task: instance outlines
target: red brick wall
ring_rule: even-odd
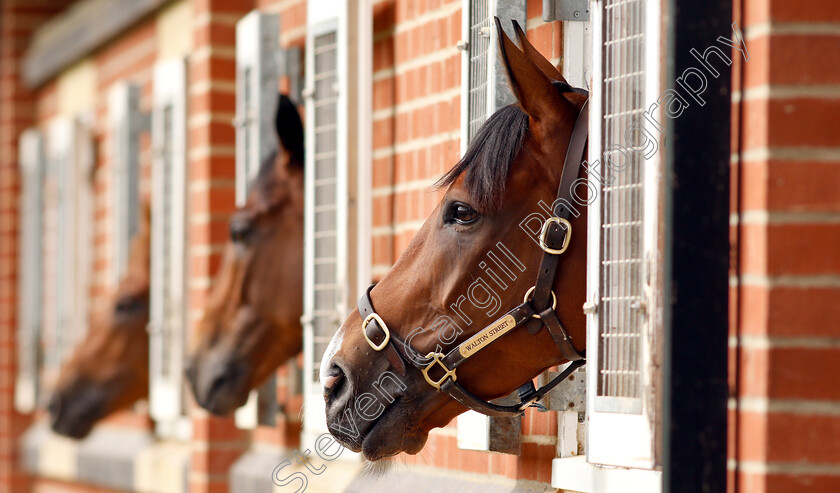
[[[120,491],[116,490],[100,488],[88,485],[77,484],[52,480],[39,479],[32,489],[33,493],[120,493]]]
[[[13,407],[17,358],[16,345],[18,226],[18,193],[19,189],[18,156],[18,137],[21,131],[34,123],[35,101],[32,93],[21,82],[20,60],[33,30],[59,7],[53,0],[4,0],[0,6],[0,493],[23,493],[30,490],[30,483],[21,471],[18,440],[30,421],[30,417],[18,414]]]
[[[743,7],[736,3],[736,18],[744,29],[751,60],[735,62],[734,79],[737,98],[733,104],[734,123],[733,210],[738,220],[732,234],[737,243],[736,284],[732,291],[732,349],[730,380],[733,398],[730,405],[730,461],[729,491],[742,493],[785,492],[840,492],[840,388],[837,384],[840,368],[840,170],[840,3],[828,0],[800,3],[777,0],[748,0]]]
[[[253,2],[238,0],[191,0],[192,14],[193,49],[189,59],[188,122],[188,253],[188,275],[189,319],[193,324],[200,320],[209,297],[212,277],[220,264],[223,246],[227,239],[227,219],[235,207],[235,130],[231,124],[236,108],[235,79],[235,38],[236,22],[253,8]],[[191,411],[194,437],[189,483],[191,492],[217,493],[227,491],[227,469],[247,447],[246,434],[235,427],[232,418],[222,419],[213,417],[193,404]]]

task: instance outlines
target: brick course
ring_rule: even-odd
[[[17,197],[19,192],[18,153],[18,135],[27,127],[33,124],[34,94],[20,82],[19,62],[31,32],[59,8],[56,2],[45,0],[11,0],[0,3],[0,109],[0,210],[0,361],[4,362],[0,367],[0,400],[8,404],[13,402],[15,377],[17,369],[16,335],[17,295],[18,217]],[[0,409],[0,493],[25,493],[31,490],[31,483],[21,470],[18,440],[32,418],[18,414],[10,404]]]

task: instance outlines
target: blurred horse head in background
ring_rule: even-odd
[[[230,236],[219,271],[214,280],[206,314],[194,333],[186,374],[199,405],[216,415],[228,415],[247,401],[249,391],[257,387],[283,363],[302,349],[302,331],[300,319],[302,314],[303,252],[303,127],[297,109],[288,97],[281,95],[275,119],[279,146],[276,155],[262,163],[258,175],[252,183],[245,205],[233,214],[229,222]]]
[[[145,204],[138,231],[132,241],[127,270],[121,281],[106,313],[94,322],[89,333],[60,371],[59,378],[48,405],[51,426],[55,432],[73,438],[85,438],[97,422],[116,411],[125,409],[148,395],[148,371],[149,349],[147,327],[149,320],[149,288],[150,228],[149,207]]]

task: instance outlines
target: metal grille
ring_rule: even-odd
[[[336,89],[337,79],[337,35],[335,31],[315,37],[314,42],[314,167],[314,269],[313,338],[315,355],[323,354],[335,330],[339,315],[337,310],[341,292],[338,276],[337,253],[337,208],[337,109],[338,97]],[[316,371],[319,362],[315,361]]]
[[[469,68],[468,121],[467,142],[471,140],[488,117],[487,110],[488,87],[489,79],[488,75],[490,59],[489,55],[491,19],[488,0],[470,1],[469,38]]]
[[[172,144],[173,134],[173,110],[171,104],[163,107],[162,122],[163,127],[162,168],[162,215],[161,242],[163,246],[161,254],[162,276],[161,296],[162,316],[162,323],[161,366],[160,371],[162,375],[169,376],[172,370],[171,364],[174,329],[173,325],[177,307],[173,306],[172,278],[173,266],[173,250],[172,245],[174,205],[173,188],[173,148]]]
[[[612,398],[605,401],[609,408],[603,411],[641,412],[641,351],[643,318],[642,307],[642,285],[643,155],[637,152],[621,154],[610,146],[624,142],[624,134],[634,121],[641,120],[643,109],[644,79],[644,4],[643,0],[605,0],[602,21],[603,38],[602,42],[603,78],[600,83],[603,97],[602,146],[605,161],[609,158],[613,164],[601,193],[600,272],[599,345],[597,395]]]
[[[122,160],[131,152],[127,148],[127,142],[125,138],[130,132],[129,116],[127,115],[115,124],[112,139],[112,155],[114,171],[114,201],[113,205],[116,218],[114,225],[115,243],[116,243],[114,268],[116,272],[116,280],[119,281],[126,270],[127,264],[128,245],[131,237],[128,233],[129,221],[131,215],[125,206],[125,201],[130,200],[126,195],[130,186],[126,175],[128,163]]]

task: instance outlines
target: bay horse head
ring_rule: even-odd
[[[149,320],[149,266],[150,244],[149,209],[147,204],[141,217],[140,226],[131,244],[127,269],[105,314],[93,322],[90,332],[61,369],[57,383],[48,403],[51,427],[57,433],[74,438],[86,437],[97,422],[116,411],[125,409],[148,395],[148,376],[149,346],[147,328]]]
[[[416,454],[423,448],[431,428],[442,427],[468,408],[449,392],[454,381],[478,400],[496,399],[510,393],[549,368],[579,356],[585,349],[585,318],[581,308],[585,298],[586,244],[586,212],[581,206],[567,212],[557,198],[568,148],[579,116],[583,119],[586,96],[568,85],[556,68],[527,41],[520,27],[514,24],[522,50],[504,34],[497,19],[496,26],[510,83],[518,102],[492,114],[471,142],[463,158],[438,183],[446,188],[445,195],[389,272],[367,294],[338,330],[323,356],[319,374],[325,397],[328,428],[341,444],[373,461],[402,452]],[[539,240],[555,229],[566,240],[543,247],[559,252],[559,271],[542,274],[545,254]],[[574,346],[563,346],[545,320],[556,315]],[[577,178],[585,141],[585,131],[571,173]],[[528,291],[540,283],[544,306],[537,306],[537,295]],[[539,273],[549,279],[535,283]],[[555,215],[569,216],[565,223]],[[548,295],[557,296],[553,306]]]
[[[302,331],[300,319],[302,313],[303,255],[303,127],[297,110],[289,98],[281,95],[276,114],[276,129],[280,144],[275,156],[263,162],[257,176],[252,184],[245,204],[233,214],[229,222],[230,238],[226,246],[221,266],[214,280],[207,310],[194,335],[186,372],[196,400],[200,406],[217,415],[228,415],[247,401],[249,391],[263,382],[283,363],[302,349]]]

